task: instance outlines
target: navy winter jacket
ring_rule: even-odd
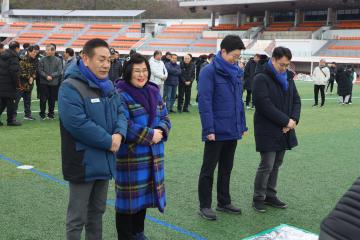
[[[213,61],[202,69],[199,76],[199,84],[198,88],[199,98],[199,110],[202,126],[202,140],[206,141],[208,134],[215,134],[216,141],[233,140],[241,139],[244,132],[247,131],[242,94],[243,91],[242,86],[241,76],[237,76],[236,81],[231,77],[229,73],[224,70],[215,58]]]
[[[62,146],[62,163],[64,179],[73,182],[83,182],[101,179],[111,179],[115,174],[115,155],[109,150],[112,145],[112,134],[118,133],[122,135],[124,141],[127,131],[127,121],[124,114],[123,102],[114,89],[106,97],[102,97],[98,86],[83,76],[78,67],[79,62],[72,64],[66,72],[65,80],[62,84],[59,91],[59,111]],[[88,86],[87,90],[91,92],[98,93],[97,96],[83,97],[75,87],[68,80],[73,78],[76,81],[81,81]]]

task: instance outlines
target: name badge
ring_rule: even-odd
[[[95,99],[91,99],[91,103],[99,103],[100,101],[100,99],[98,98],[93,98]]]

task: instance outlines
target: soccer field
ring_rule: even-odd
[[[318,234],[320,222],[334,206],[338,200],[360,174],[359,154],[360,142],[360,86],[354,86],[353,97],[353,105],[338,105],[335,95],[328,96],[324,108],[312,107],[312,83],[296,82],[302,100],[302,113],[297,132],[299,146],[286,153],[284,163],[280,171],[278,190],[278,196],[290,205],[287,210],[270,209],[264,214],[255,212],[251,207],[254,176],[259,162],[259,154],[255,152],[253,129],[253,110],[246,110],[247,123],[249,130],[238,144],[231,182],[231,191],[233,204],[242,208],[243,215],[231,215],[218,212],[218,220],[212,222],[204,220],[198,216],[197,180],[202,161],[203,145],[200,139],[201,129],[197,106],[192,106],[189,113],[176,114],[170,115],[173,126],[172,131],[166,144],[165,166],[167,197],[167,207],[164,214],[160,214],[156,209],[149,210],[144,233],[152,240],[173,239],[207,239],[211,240],[240,239],[282,224],[286,223]],[[62,179],[60,152],[59,121],[41,121],[24,121],[22,127],[0,127],[0,240],[56,240],[65,239],[65,219],[68,197],[67,185]],[[117,239],[115,227],[115,214],[113,205],[114,193],[114,183],[110,182],[108,207],[104,217],[103,239],[110,240]],[[34,165],[34,171],[22,170],[15,168],[21,164]],[[216,191],[213,191],[213,207],[216,207]],[[34,102],[31,110],[38,110],[38,102]],[[4,114],[1,121],[7,122]],[[23,114],[19,114],[18,119],[22,119]],[[216,176],[213,187],[216,189]]]

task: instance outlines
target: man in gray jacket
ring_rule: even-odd
[[[55,118],[54,110],[55,106],[56,99],[57,101],[58,89],[59,83],[62,78],[62,74],[63,72],[62,67],[62,63],[61,59],[57,58],[55,55],[55,47],[49,44],[46,48],[46,57],[42,58],[39,63],[40,85],[40,113],[39,113],[41,120],[46,120],[46,113],[45,115],[46,108],[46,102],[48,102],[48,114],[47,116],[50,120]]]

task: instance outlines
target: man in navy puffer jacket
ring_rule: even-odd
[[[64,179],[68,181],[70,193],[66,224],[66,230],[67,240],[80,240],[82,230],[86,223],[86,240],[102,239],[102,216],[105,211],[109,180],[115,175],[115,154],[118,150],[127,130],[127,122],[123,112],[123,107],[120,96],[116,94],[112,83],[108,77],[110,66],[110,54],[108,44],[100,39],[91,39],[85,45],[83,51],[83,58],[70,66],[66,72],[65,80],[61,85],[59,96],[59,109],[62,153],[62,164]]]
[[[237,61],[240,57],[241,50],[245,48],[243,42],[238,36],[232,35],[227,35],[221,43],[221,49],[215,57],[211,64],[204,67],[200,73],[199,80],[199,109],[202,126],[202,139],[205,143],[203,162],[199,178],[199,186],[198,190],[200,205],[199,215],[205,219],[216,220],[216,215],[211,208],[211,202],[213,178],[214,173],[217,163],[219,163],[218,172],[217,195],[217,210],[230,213],[240,214],[241,210],[232,205],[229,190],[230,178],[237,142],[247,130],[244,111],[244,104],[242,98],[243,89],[241,79],[243,75],[243,71],[239,68]]]

